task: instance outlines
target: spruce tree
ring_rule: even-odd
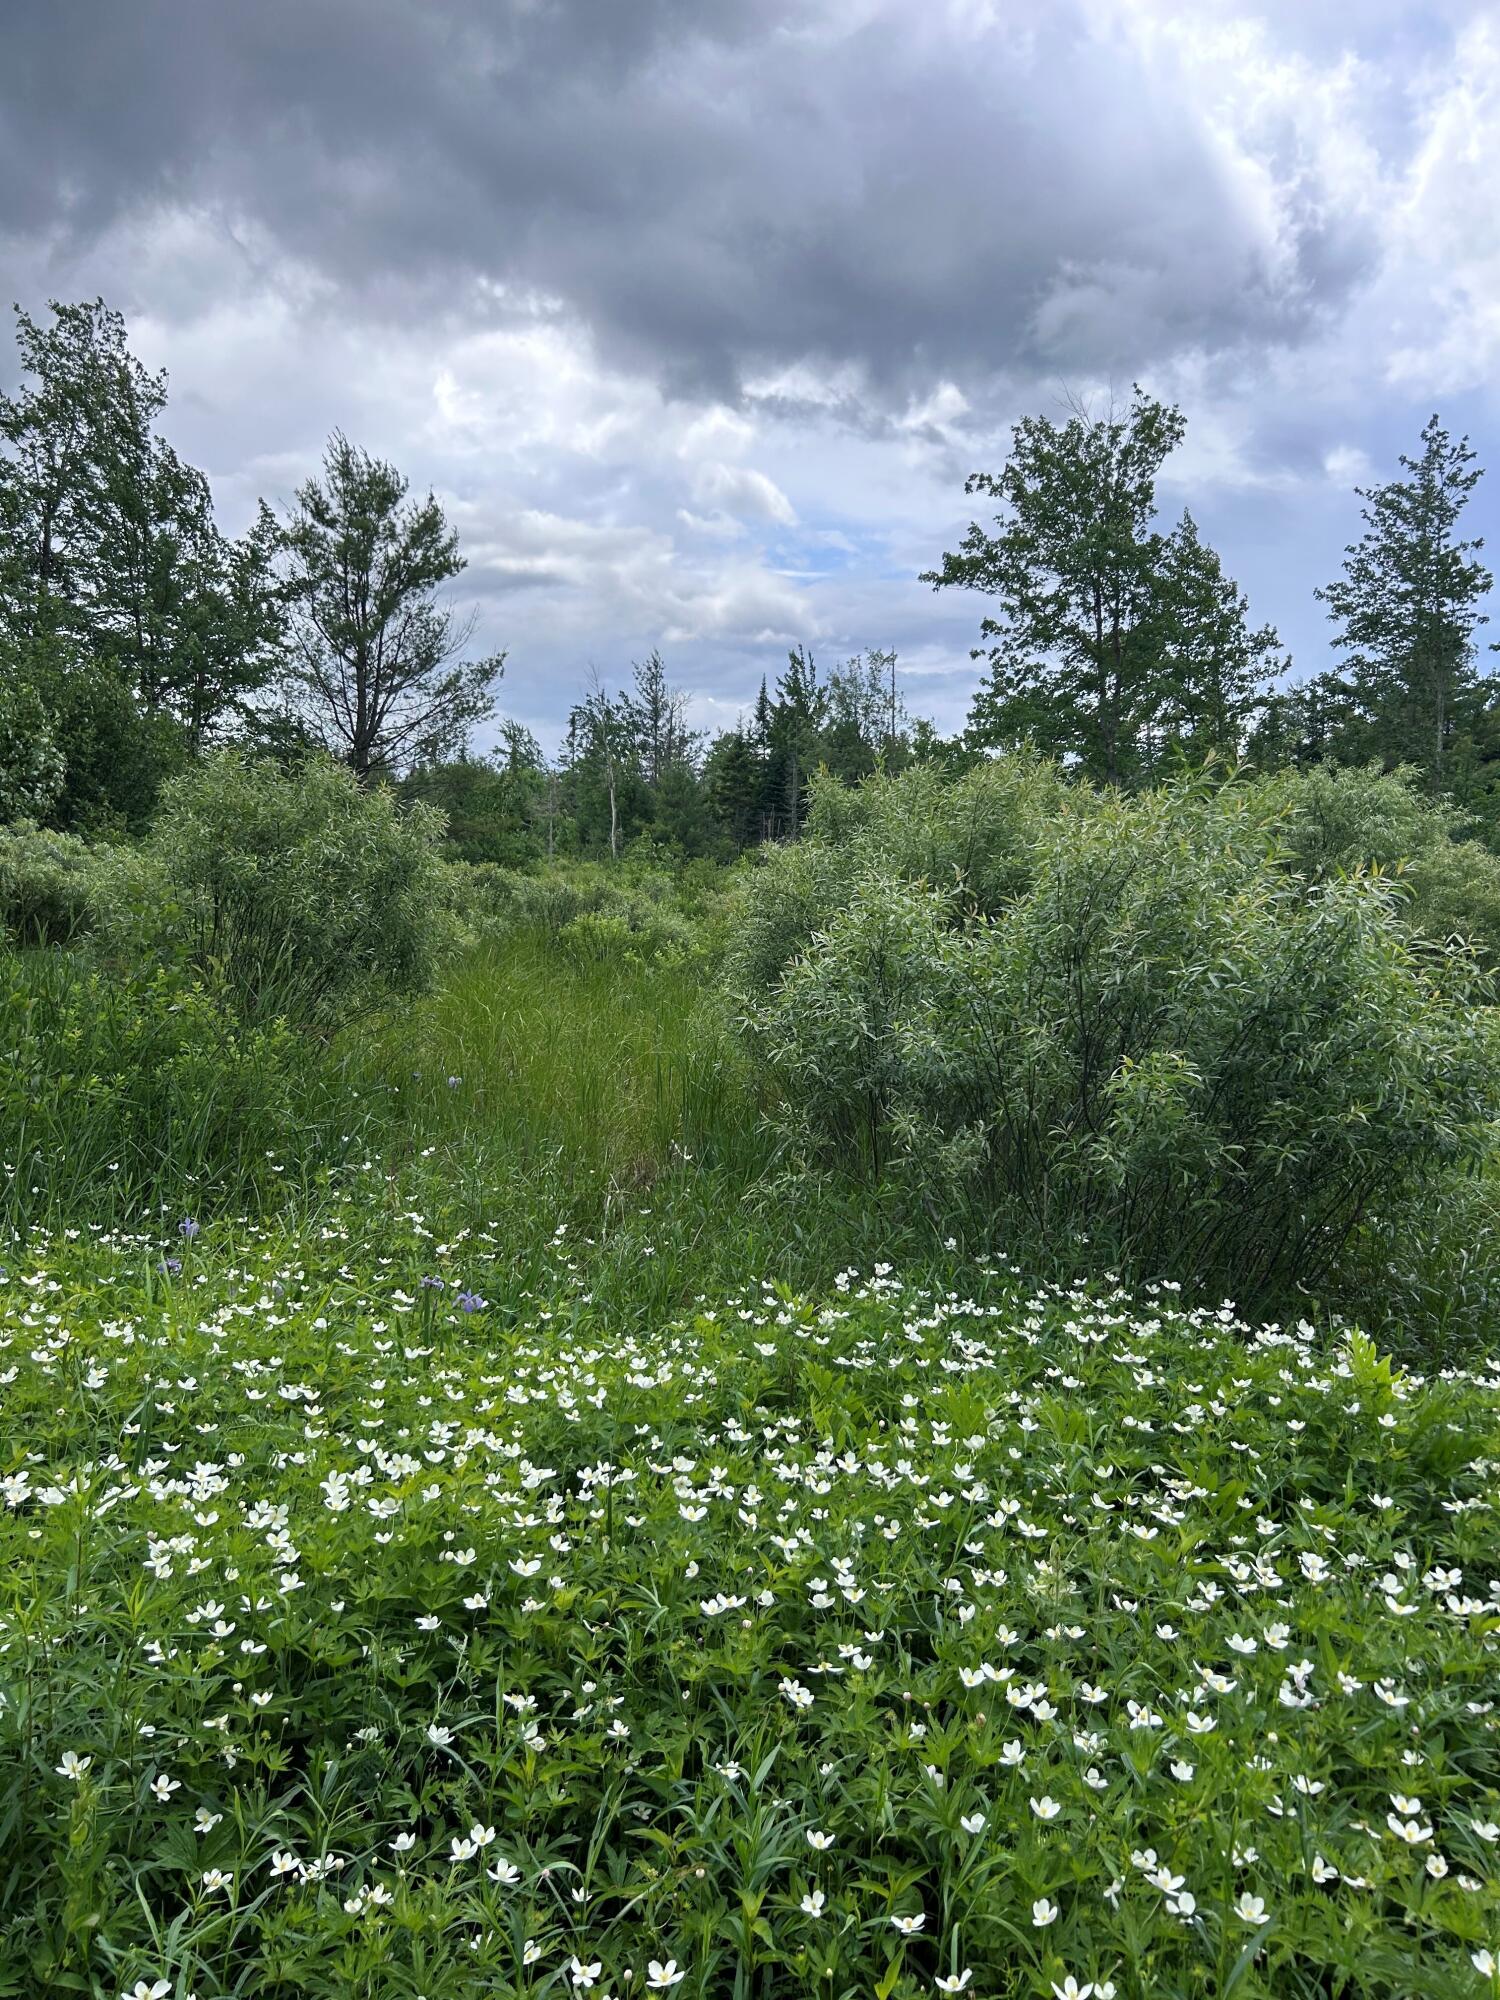
[[[1447,790],[1455,757],[1484,704],[1475,634],[1488,620],[1478,608],[1493,580],[1478,557],[1483,541],[1459,534],[1460,519],[1482,471],[1466,436],[1454,443],[1435,413],[1421,431],[1421,456],[1399,458],[1405,477],[1360,490],[1365,533],[1347,551],[1343,575],[1318,593],[1339,629],[1334,645],[1346,654],[1345,686],[1357,733],[1348,748],[1355,754],[1376,756],[1390,766],[1408,762],[1424,769],[1433,792]]]

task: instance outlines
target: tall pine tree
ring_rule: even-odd
[[[1343,575],[1318,593],[1339,629],[1334,643],[1346,656],[1344,687],[1355,724],[1350,751],[1423,768],[1434,793],[1449,789],[1454,763],[1484,704],[1475,634],[1488,621],[1478,608],[1493,579],[1478,557],[1483,541],[1461,537],[1459,522],[1481,472],[1466,436],[1454,443],[1434,413],[1421,433],[1422,455],[1399,459],[1405,476],[1358,491],[1366,530],[1347,550]]]

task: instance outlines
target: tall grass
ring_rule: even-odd
[[[31,950],[0,955],[0,1228],[13,1237],[36,1225],[111,1226],[156,1217],[167,1232],[182,1215],[284,1216],[293,1224],[327,1218],[374,1249],[396,1215],[421,1213],[441,1232],[471,1228],[493,1244],[506,1298],[520,1306],[555,1289],[561,1256],[620,1327],[643,1327],[715,1288],[762,1276],[802,1287],[826,1283],[841,1265],[898,1256],[908,1271],[936,1270],[945,1260],[931,1226],[886,1192],[833,1182],[817,1192],[783,1177],[733,1028],[700,962],[579,959],[538,926],[483,943],[450,965],[433,994],[324,1038],[271,1024],[245,1027],[179,974],[105,975],[80,954]]]
[[[224,1208],[260,1214],[294,1205],[306,1210],[325,1194],[333,1166],[369,1143],[383,1107],[362,1093],[344,1056],[275,1024],[247,1029],[171,967],[123,974],[56,948],[0,953],[0,1227],[16,1235],[37,1222],[119,1223],[165,1207]]]
[[[538,928],[484,943],[458,964],[431,998],[388,1022],[377,1044],[377,1076],[401,1102],[400,1145],[409,1153],[432,1145],[453,1153],[479,1152],[523,1172],[553,1167],[567,1187],[584,1195],[648,1189],[673,1167],[691,1160],[704,1170],[743,1170],[758,1158],[755,1109],[739,1054],[721,1014],[705,997],[703,972],[692,963],[595,962],[568,957]]]

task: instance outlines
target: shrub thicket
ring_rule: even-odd
[[[467,929],[492,939],[529,931],[561,945],[566,956],[576,961],[669,959],[686,953],[695,941],[697,915],[705,893],[695,877],[637,864],[618,868],[578,862],[535,875],[490,864],[449,863],[447,873],[451,899]]]
[[[1281,809],[1280,839],[1290,865],[1309,882],[1322,882],[1361,869],[1378,870],[1389,878],[1397,896],[1400,919],[1417,933],[1443,941],[1458,935],[1472,943],[1489,969],[1500,966],[1500,858],[1476,840],[1464,837],[1467,820],[1449,802],[1422,795],[1415,771],[1381,772],[1378,767],[1346,768],[1327,764],[1304,771],[1285,771],[1259,783],[1263,798]]]
[[[146,857],[161,895],[154,909],[138,902],[137,912],[146,930],[182,942],[198,975],[247,1022],[283,1020],[295,1027],[334,1028],[392,998],[427,987],[447,941],[439,815],[421,804],[402,807],[387,789],[362,789],[346,767],[320,759],[289,775],[272,764],[222,756],[191,768],[167,784]]]
[[[1469,953],[1414,943],[1397,919],[1388,887],[1366,874],[1308,883],[1280,859],[1281,805],[1250,788],[1186,784],[1140,797],[1056,792],[1036,768],[991,767],[946,794],[904,779],[868,788],[879,796],[849,813],[825,791],[802,850],[772,856],[756,878],[734,958],[751,1044],[776,1087],[774,1118],[795,1160],[897,1184],[934,1217],[1070,1257],[1088,1239],[1099,1256],[1265,1301],[1331,1281],[1368,1212],[1401,1213],[1438,1177],[1484,1157],[1500,1100],[1500,1054]],[[952,858],[955,801],[986,831],[971,867]]]
[[[92,927],[97,901],[97,856],[84,841],[73,835],[44,831],[26,822],[0,828],[0,932],[22,945],[60,945],[69,943]]]

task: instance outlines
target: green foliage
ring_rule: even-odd
[[[764,854],[738,907],[729,949],[729,983],[751,1001],[770,992],[789,966],[841,912],[859,880],[878,875],[955,891],[955,909],[995,916],[1031,881],[1036,846],[1050,820],[1091,810],[1091,794],[1067,784],[1056,766],[1025,754],[981,763],[952,780],[938,763],[919,763],[896,779],[847,788],[825,777],[814,781],[806,839]]]
[[[249,1022],[283,1019],[295,1026],[329,1030],[396,997],[420,992],[429,984],[446,942],[442,918],[441,818],[420,803],[404,809],[387,790],[362,790],[349,768],[317,759],[288,775],[269,764],[224,755],[201,761],[167,785],[148,851],[164,891],[157,921],[163,934],[184,939],[197,972],[232,1010]]]
[[[747,1280],[627,1333],[593,1302],[562,1237],[523,1276],[508,1257],[503,1198],[460,1228],[441,1206],[383,1210],[372,1184],[303,1233],[204,1230],[176,1208],[153,1228],[28,1245],[0,1285],[6,1428],[0,1482],[0,1991],[124,1995],[157,1983],[204,2000],[332,2000],[356,1993],[458,2000],[595,1990],[688,1996],[929,1995],[937,1978],[982,1995],[1234,1995],[1236,2000],[1465,2000],[1500,1921],[1491,1468],[1500,1450],[1494,1374],[1405,1375],[1366,1338],[1247,1326],[1228,1311],[1182,1312],[1171,1290],[1054,1291],[992,1268],[938,1288],[853,1279],[812,1297]]]
[[[166,404],[166,377],[148,373],[130,353],[123,318],[98,301],[76,305],[52,304],[50,325],[16,312],[22,386],[0,400],[0,619],[8,642],[29,659],[37,687],[59,707],[63,693],[51,685],[76,673],[105,673],[145,718],[170,722],[196,749],[265,686],[277,662],[282,630],[281,605],[271,572],[272,524],[263,507],[253,528],[236,543],[218,531],[205,476],[184,462],[154,428]],[[129,815],[129,803],[110,793],[109,809]]]
[[[627,916],[617,911],[585,911],[569,920],[559,932],[559,943],[566,956],[574,961],[607,964],[635,959],[648,960],[680,951],[685,941],[684,931],[656,917],[643,923],[633,924]]]
[[[1419,933],[1440,942],[1459,936],[1472,943],[1490,968],[1500,967],[1500,859],[1477,841],[1463,838],[1465,817],[1448,803],[1424,795],[1419,774],[1402,766],[1393,772],[1325,763],[1265,780],[1264,795],[1285,811],[1280,837],[1289,862],[1309,881],[1322,882],[1362,869],[1380,870],[1397,891],[1400,920]]]
[[[0,953],[0,1129],[6,1187],[3,1217],[11,1227],[23,1227],[38,1213],[89,1216],[143,1213],[163,1199],[205,1205],[275,1205],[295,1196],[306,1200],[329,1160],[357,1141],[369,1121],[335,1072],[281,1023],[241,1024],[178,967],[103,969],[77,953]],[[64,907],[66,879],[52,914]]]
[[[63,788],[65,766],[50,716],[36,687],[12,673],[0,653],[0,823],[43,817],[51,810]]]
[[[1349,707],[1345,720],[1348,756],[1378,756],[1389,764],[1412,762],[1425,772],[1430,789],[1439,793],[1450,785],[1452,765],[1483,701],[1476,659],[1475,633],[1489,620],[1478,610],[1492,579],[1477,557],[1481,542],[1458,537],[1460,519],[1481,473],[1466,437],[1454,444],[1435,414],[1423,428],[1421,458],[1401,457],[1405,478],[1357,491],[1363,502],[1364,535],[1347,549],[1344,575],[1319,593],[1339,631],[1334,643],[1346,653],[1347,673],[1339,688]]]
[[[52,726],[64,763],[64,782],[49,816],[59,827],[95,837],[138,836],[147,831],[163,782],[187,762],[190,749],[180,727],[170,716],[146,712],[117,669],[98,662],[74,665],[52,675],[45,685]]]
[[[34,825],[23,824],[0,828],[0,929],[14,942],[36,945],[67,944],[91,927],[96,905],[96,857],[86,843],[74,836],[38,830]]]
[[[306,723],[329,753],[345,761],[361,780],[414,762],[432,762],[463,743],[470,725],[489,714],[504,655],[457,663],[473,628],[440,603],[437,592],[464,569],[456,537],[435,497],[409,498],[409,482],[394,466],[359,449],[335,431],[325,453],[322,477],[305,482],[280,536],[293,629],[292,679]]]
[[[648,851],[619,865],[574,862],[531,873],[485,865],[450,869],[449,879],[455,906],[469,926],[494,937],[535,930],[555,941],[581,924],[574,940],[585,957],[594,919],[602,920],[597,936],[638,940],[641,955],[648,958],[689,950],[704,909],[723,895],[718,870],[703,862],[706,875],[666,868]]]
[[[1010,892],[976,907],[963,876],[915,870],[911,827],[923,795],[907,778],[887,787],[890,839],[838,814],[794,856],[776,855],[756,876],[731,974],[739,979],[752,1047],[775,1091],[784,1141],[808,1162],[895,1183],[940,1221],[956,1214],[993,1236],[1066,1257],[1091,1240],[1094,1254],[1141,1273],[1171,1272],[1242,1299],[1277,1301],[1331,1279],[1368,1210],[1420,1203],[1433,1178],[1484,1157],[1500,1102],[1500,1056],[1490,1015],[1474,1010],[1474,967],[1464,955],[1413,951],[1381,885],[1364,877],[1307,885],[1277,861],[1278,809],[1254,792],[1189,783],[1133,798],[1074,792],[1070,811],[1028,817]],[[1034,805],[1038,780],[1028,776],[1015,796]]]
[[[1275,665],[1276,634],[1248,629],[1246,602],[1187,514],[1169,535],[1156,527],[1156,476],[1185,433],[1181,412],[1136,389],[1128,413],[1097,416],[1077,408],[1064,424],[1027,416],[1014,426],[1010,456],[1001,474],[972,474],[964,489],[1001,502],[995,533],[972,523],[959,550],[922,578],[936,587],[976,588],[998,599],[998,614],[984,617],[974,658],[987,657],[992,674],[975,698],[969,734],[978,745],[1011,749],[1025,742],[1078,763],[1086,776],[1113,784],[1142,777],[1172,743],[1194,754],[1237,751],[1249,715]]]
[[[465,862],[519,867],[538,858],[541,848],[539,825],[546,783],[540,752],[532,743],[533,759],[494,763],[468,755],[412,771],[399,787],[403,798],[421,800],[441,811],[445,818],[447,850]]]

